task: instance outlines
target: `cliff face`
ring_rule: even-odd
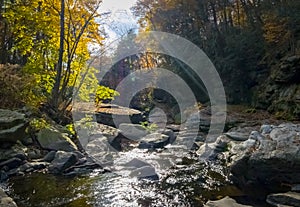
[[[300,118],[300,55],[296,55],[292,56],[286,56],[282,58],[276,63],[269,64],[269,73],[268,77],[257,86],[253,90],[253,96],[252,100],[254,106],[258,108],[265,109],[275,114],[278,118],[291,119],[291,120]]]

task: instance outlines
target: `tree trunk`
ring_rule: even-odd
[[[53,108],[58,111],[60,95],[59,91],[61,83],[62,75],[63,60],[64,46],[64,35],[65,29],[64,25],[65,19],[64,21],[65,4],[64,0],[61,0],[61,4],[60,23],[60,40],[59,57],[58,62],[56,68],[56,72],[57,72],[54,85],[52,92],[52,99],[51,103]]]

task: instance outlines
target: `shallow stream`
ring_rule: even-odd
[[[178,206],[186,207],[193,206],[202,206],[208,199],[220,199],[225,196],[229,196],[234,198],[240,202],[257,206],[268,206],[264,201],[266,193],[263,189],[256,189],[253,191],[247,191],[247,195],[229,182],[226,175],[226,169],[220,164],[208,164],[203,162],[199,162],[192,154],[189,158],[183,158],[181,162],[169,169],[159,173],[160,180],[139,179],[121,175],[121,173],[103,173],[97,170],[87,175],[73,177],[57,176],[46,174],[36,173],[22,177],[15,177],[10,179],[6,187],[9,188],[10,195],[14,198],[19,207],[96,207],[109,206],[113,207],[140,206],[167,206],[165,207]]]

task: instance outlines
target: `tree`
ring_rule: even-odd
[[[11,52],[22,59],[23,70],[31,74],[36,77],[37,86],[32,94],[36,94],[39,97],[37,102],[43,102],[47,101],[53,112],[52,115],[57,116],[57,120],[64,115],[66,108],[71,104],[72,98],[72,91],[79,85],[76,80],[88,70],[87,62],[90,56],[88,46],[91,44],[102,44],[103,37],[101,35],[100,25],[96,22],[96,18],[101,18],[98,9],[102,0],[31,0],[18,0],[6,3],[6,10],[3,15],[9,26],[14,39],[13,46]],[[90,77],[94,76],[91,73]]]
[[[52,107],[57,111],[64,112],[71,102],[72,93],[68,92],[68,87],[71,81],[71,87],[75,87],[77,77],[81,74],[79,73],[75,74],[75,77],[71,77],[74,73],[74,69],[77,63],[79,67],[84,67],[89,57],[87,49],[88,43],[94,43],[101,44],[102,39],[99,35],[99,31],[97,23],[95,23],[95,18],[100,16],[97,12],[101,2],[100,0],[92,1],[83,1],[81,6],[77,1],[67,1],[67,11],[65,16],[64,6],[64,0],[61,0],[61,12],[60,14],[61,18],[60,36],[61,40],[60,45],[60,54],[57,66],[56,80],[52,92]],[[65,69],[63,66],[63,58],[64,40],[66,44],[66,56]],[[64,23],[66,23],[66,27],[67,31],[65,36],[65,27]],[[64,68],[65,74],[61,73]],[[78,14],[82,14],[79,18]]]

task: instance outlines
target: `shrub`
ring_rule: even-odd
[[[17,65],[1,65],[0,63],[0,108],[16,108],[21,107],[25,105],[30,102],[30,98],[33,96],[30,96],[31,89],[32,89],[35,82],[33,77],[23,73],[21,67]]]
[[[114,100],[115,95],[116,96],[119,96],[120,95],[119,92],[115,91],[116,90],[111,89],[108,87],[102,86],[98,86],[96,93],[95,101],[96,105],[98,105],[105,101]]]

